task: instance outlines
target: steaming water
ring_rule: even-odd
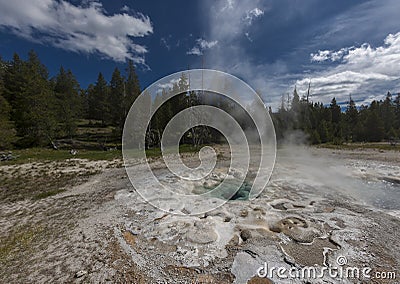
[[[366,186],[363,190],[358,192],[361,200],[368,204],[380,209],[391,210],[400,210],[400,186],[394,183],[383,181],[378,181],[376,182],[370,181],[366,182]]]
[[[371,206],[379,209],[393,211],[400,211],[400,184],[384,181],[389,177],[398,177],[400,172],[400,165],[392,165],[375,161],[368,161],[361,159],[337,159],[326,154],[329,152],[316,153],[309,149],[302,147],[291,147],[278,150],[277,161],[271,181],[283,188],[288,187],[295,188],[299,194],[310,195],[314,197],[325,197],[339,195],[344,199],[347,199],[352,202],[356,202]],[[193,183],[182,183],[170,178],[169,172],[161,169],[161,179],[173,184],[176,188],[176,190],[183,193],[201,194],[213,189],[219,182],[210,187],[203,184],[203,182]],[[214,196],[223,199],[247,200],[251,186],[251,182],[245,181],[237,193],[233,196]],[[225,186],[229,187],[231,183],[227,182]],[[232,186],[236,186],[236,183],[232,181]],[[226,192],[232,192],[230,187]]]
[[[372,206],[379,209],[390,210],[400,210],[400,184],[384,181],[388,177],[393,177],[398,178],[400,175],[400,165],[383,164],[378,162],[352,158],[351,160],[331,158],[327,155],[313,154],[311,150],[300,147],[289,147],[278,152],[278,159],[276,167],[277,172],[275,176],[283,180],[289,185],[296,187],[305,187],[310,186],[315,190],[315,194],[337,193],[347,197],[353,201]]]
[[[222,187],[226,187],[227,188],[222,188],[221,192],[227,192],[225,196],[224,193],[220,195],[214,194],[215,197],[227,200],[248,200],[249,198],[249,194],[251,189],[251,185],[248,181],[243,182],[239,189],[237,191],[233,196],[231,196],[232,188],[236,188],[237,184],[237,182],[229,182],[229,181]],[[198,193],[203,193],[209,191],[213,189],[213,187],[202,186],[198,186],[194,191]]]

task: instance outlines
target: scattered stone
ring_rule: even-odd
[[[1,152],[0,155],[0,161],[9,161],[17,158],[17,156],[15,156],[11,153],[13,152],[4,153],[6,152]]]
[[[123,237],[127,244],[128,244],[133,247],[134,245],[135,247],[136,241],[136,236],[130,231],[126,231],[123,233]]]
[[[275,209],[284,211],[288,210],[287,209],[284,204],[283,201],[282,203],[274,204],[270,205]]]
[[[187,233],[187,239],[192,242],[195,243],[202,244],[206,244],[214,242],[218,239],[218,235],[214,229],[214,227],[206,222],[196,222],[194,228]]]
[[[240,212],[240,216],[243,217],[247,217],[248,215],[248,211],[245,209],[244,209]]]
[[[266,215],[266,212],[263,208],[259,207],[255,207],[253,210],[257,212],[260,212],[262,215]]]
[[[184,214],[189,215],[191,212],[185,208],[184,208],[180,211]]]
[[[240,242],[239,236],[235,234],[229,242],[228,245],[233,246],[238,246]]]
[[[77,272],[76,271],[75,278],[80,278],[86,275],[87,275],[88,272],[84,270],[81,270]]]
[[[325,207],[323,210],[323,212],[328,213],[333,213],[331,212],[335,211],[335,207]]]
[[[270,279],[266,278],[261,278],[257,276],[256,276],[252,278],[246,283],[249,284],[273,284],[273,283]]]
[[[246,241],[252,237],[252,235],[250,231],[246,229],[245,229],[241,231],[240,236],[241,237],[243,241]]]
[[[270,230],[277,233],[282,233],[289,237],[295,241],[302,243],[312,243],[315,238],[322,237],[323,233],[320,229],[318,229],[317,225],[310,223],[310,226],[305,220],[295,217],[289,217],[281,220],[270,226]]]

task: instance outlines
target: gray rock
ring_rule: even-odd
[[[84,270],[81,270],[77,272],[76,271],[75,278],[80,278],[86,275],[87,275],[88,272]]]
[[[246,241],[252,237],[252,235],[250,231],[246,229],[245,229],[241,231],[240,236],[241,237],[243,241]]]

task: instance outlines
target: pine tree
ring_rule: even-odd
[[[125,114],[124,116],[125,110],[124,104],[125,94],[125,84],[124,79],[121,74],[118,68],[115,68],[110,83],[110,95],[108,96],[109,100],[111,123],[116,126],[119,132],[121,132],[124,124],[125,118]]]
[[[341,110],[339,105],[337,105],[336,98],[334,97],[331,102],[330,107],[329,107],[331,115],[332,130],[333,138],[334,136],[333,143],[336,144],[340,144],[342,141],[341,114]]]
[[[109,95],[109,90],[107,82],[100,71],[95,87],[94,85],[91,103],[93,104],[93,111],[94,119],[100,120],[103,126],[110,122],[110,101],[108,97]]]
[[[367,138],[369,142],[378,142],[382,140],[384,136],[384,125],[382,120],[378,115],[376,111],[369,109],[367,118],[365,122],[365,133]]]
[[[346,140],[353,141],[354,143],[355,139],[355,127],[357,126],[358,122],[358,111],[355,104],[354,100],[350,97],[349,102],[346,109],[345,118],[345,132]]]
[[[297,92],[296,86],[293,92],[293,97],[291,105],[291,109],[294,113],[298,113],[299,112],[300,104],[300,98]]]
[[[3,89],[4,87],[3,94],[5,99],[11,104],[12,108],[16,108],[16,97],[24,90],[26,83],[25,79],[23,77],[23,70],[24,62],[20,58],[18,54],[14,53],[12,61],[8,65],[4,72],[3,83]],[[13,117],[14,120],[14,114]]]
[[[8,149],[12,147],[12,143],[15,142],[16,138],[16,132],[14,128],[14,126],[11,120],[10,119],[11,108],[10,106],[4,97],[3,97],[0,92],[0,150]]]
[[[96,119],[96,104],[95,87],[93,84],[89,84],[89,85],[86,91],[87,101],[87,114],[88,114],[87,118],[91,120],[94,119],[92,120]]]
[[[75,133],[77,125],[76,122],[77,119],[81,113],[82,109],[82,103],[81,98],[79,94],[80,89],[79,84],[70,70],[66,71],[61,67],[59,72],[54,81],[54,89],[57,102],[57,120],[61,123],[62,127],[62,132],[72,138]]]
[[[394,130],[392,131],[393,126],[393,122],[395,119],[395,108],[394,104],[392,100],[392,96],[390,92],[388,92],[385,99],[381,105],[380,110],[381,115],[383,124],[384,126],[384,133],[385,133],[384,137],[387,139],[391,139],[393,134]]]
[[[15,122],[18,136],[21,137],[19,144],[22,146],[27,146],[44,145],[52,141],[56,134],[56,129],[57,123],[55,117],[55,98],[48,79],[48,73],[46,68],[40,61],[35,52],[30,51],[26,62],[21,61],[19,57],[15,54],[13,60],[5,75],[5,95],[13,107],[12,118]]]
[[[336,98],[334,97],[331,102],[330,107],[331,115],[331,119],[332,123],[337,124],[340,122],[341,111],[339,105],[337,105]]]
[[[140,94],[141,90],[138,78],[133,61],[129,59],[128,64],[128,66],[126,70],[127,72],[127,77],[125,87],[125,97],[123,102],[123,106],[124,110],[123,112],[125,118],[127,114],[128,113],[130,108],[136,99]]]
[[[400,136],[400,93],[398,93],[396,99],[394,100],[395,110],[395,120],[393,124],[396,132],[396,138],[399,138]]]
[[[0,57],[0,150],[10,148],[12,147],[12,143],[15,142],[16,136],[15,137],[16,132],[13,124],[11,120],[10,121],[11,115],[11,107],[7,100],[2,96],[4,92],[4,77],[6,70],[6,66],[5,61],[4,63]]]

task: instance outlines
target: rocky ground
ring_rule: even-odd
[[[330,283],[399,283],[392,279],[376,279],[383,272],[395,272],[398,277],[400,264],[400,154],[394,151],[309,149],[298,147],[287,147],[278,151],[278,159],[269,185],[258,198],[252,201],[233,200],[213,211],[196,216],[178,216],[165,213],[146,203],[133,188],[120,161],[106,161],[85,167],[91,174],[77,180],[72,178],[58,194],[36,198],[34,194],[21,199],[21,191],[16,199],[7,191],[0,203],[0,278],[2,283],[39,283],[50,282],[103,283]],[[308,267],[371,267],[371,279],[341,278],[326,274],[321,279],[280,278],[275,274],[263,278],[257,277],[257,271],[265,262],[270,267],[280,267],[286,269]],[[9,175],[7,181],[28,168],[31,173],[47,171],[51,177],[53,167],[17,165],[0,166],[1,175]],[[74,173],[77,165],[66,163],[63,172]],[[187,155],[185,159],[190,162],[195,156]],[[159,161],[155,158],[152,163],[156,166]],[[47,186],[42,181],[37,187]],[[347,262],[338,264],[339,259]],[[163,168],[154,167],[157,172]]]

